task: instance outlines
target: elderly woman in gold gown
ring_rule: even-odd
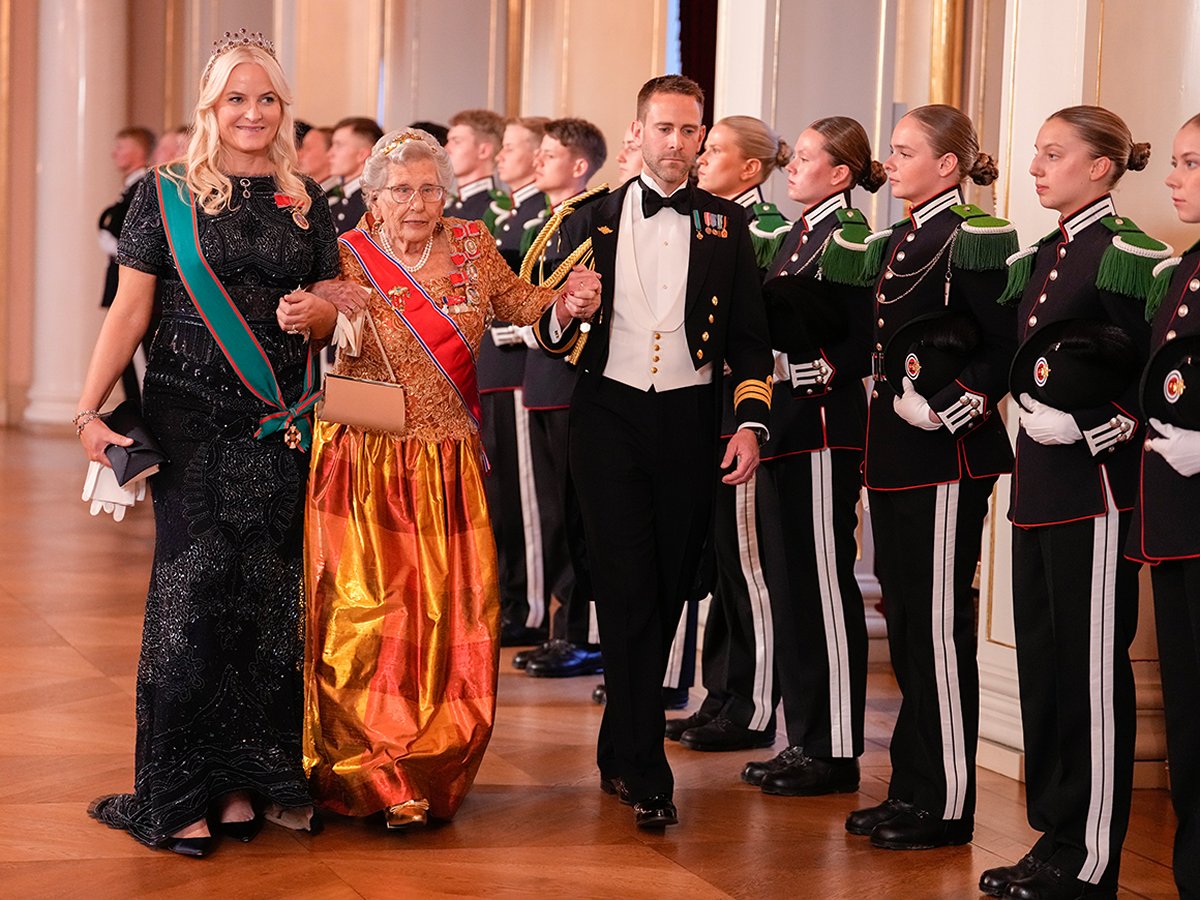
[[[340,241],[341,278],[365,287],[361,309],[344,308],[339,318],[337,373],[359,379],[400,382],[406,394],[403,431],[380,432],[321,419],[315,423],[307,506],[305,557],[308,616],[305,692],[304,762],[317,803],[339,814],[362,816],[383,811],[389,827],[402,829],[453,816],[473,783],[492,730],[497,682],[499,617],[497,562],[485,499],[474,360],[492,318],[530,324],[554,301],[561,319],[592,312],[599,304],[599,277],[583,268],[573,271],[559,295],[514,277],[481,223],[442,217],[451,171],[445,152],[431,135],[416,129],[388,134],[375,146],[362,175],[370,213]]]

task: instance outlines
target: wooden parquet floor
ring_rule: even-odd
[[[1031,842],[1018,783],[981,770],[975,840],[968,847],[909,853],[881,851],[842,830],[847,811],[884,798],[888,768],[886,744],[899,698],[888,668],[880,665],[871,672],[861,794],[807,799],[769,797],[737,780],[741,766],[759,753],[701,754],[670,745],[682,824],[660,836],[636,831],[630,810],[599,791],[592,748],[601,710],[588,701],[595,679],[534,680],[510,668],[508,650],[502,660],[497,728],[475,788],[455,822],[413,834],[387,834],[378,823],[334,818],[315,839],[269,825],[250,846],[225,842],[212,857],[197,861],[151,850],[88,819],[85,804],[98,794],[131,788],[134,743],[134,684],[142,607],[152,549],[152,516],[147,505],[118,524],[107,518],[91,518],[78,498],[85,466],[73,438],[0,431],[0,898],[237,898],[546,897],[931,898],[974,897],[980,870],[1017,860]],[[1174,897],[1169,865],[1174,822],[1165,791],[1138,791],[1123,861],[1122,896]]]

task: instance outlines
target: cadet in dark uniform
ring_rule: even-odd
[[[780,695],[774,678],[772,598],[763,563],[764,536],[758,521],[758,497],[760,482],[757,478],[738,485],[716,484],[712,540],[716,574],[704,632],[702,672],[706,695],[699,709],[689,717],[669,720],[664,734],[689,749],[704,751],[732,751],[770,746],[775,741],[775,710]],[[733,201],[747,211],[747,222],[759,267],[765,269],[791,226],[771,203],[765,203],[761,187],[775,170],[787,164],[791,150],[761,119],[733,115],[714,124],[698,162],[698,186],[716,196]],[[732,384],[725,383],[722,436],[727,441],[737,429]],[[714,229],[726,231],[726,223],[712,222]]]
[[[457,184],[457,194],[447,205],[445,214],[471,220],[482,219],[489,224],[491,204],[504,196],[495,179],[496,158],[502,146],[506,121],[493,111],[481,109],[459,111],[451,118],[445,148],[450,158]]]
[[[521,398],[527,348],[520,329],[504,321],[494,321],[481,346],[477,369],[483,411],[482,438],[492,469],[486,483],[491,518],[496,539],[501,592],[501,645],[506,646],[538,644],[547,638],[549,598],[544,579],[541,528],[530,447],[528,415]],[[490,220],[497,247],[515,273],[520,269],[520,245],[525,223],[545,208],[546,199],[533,182],[535,156],[547,118],[532,117],[508,121],[496,167],[513,192],[492,203]]]
[[[341,180],[326,193],[335,227],[340,235],[355,227],[366,212],[366,203],[361,190],[361,176],[363,167],[373,148],[383,135],[382,129],[373,119],[362,117],[351,117],[340,120],[334,127],[329,150],[330,173]]]
[[[800,135],[788,169],[788,197],[803,204],[805,212],[784,241],[768,273],[768,295],[787,287],[795,300],[784,310],[768,304],[768,317],[777,358],[770,430],[760,473],[760,518],[771,539],[765,543],[766,572],[771,594],[775,641],[775,664],[784,706],[788,746],[772,760],[747,764],[741,778],[769,793],[796,796],[855,791],[859,784],[858,757],[862,754],[868,645],[863,600],[855,575],[857,514],[868,411],[863,381],[870,373],[872,291],[857,268],[862,260],[846,246],[861,246],[870,230],[864,214],[850,204],[850,191],[857,184],[874,193],[887,179],[881,165],[872,159],[869,141],[860,123],[842,116],[817,120]],[[818,303],[837,307],[829,325],[814,319]],[[789,327],[791,316],[799,317],[798,327]]]
[[[1099,106],[1074,106],[1055,113],[1040,127],[1030,168],[1042,206],[1059,211],[1059,229],[1010,261],[1010,280],[1001,302],[1017,301],[1017,334],[1023,345],[1013,366],[1012,389],[1021,409],[1009,516],[1013,523],[1013,606],[1024,737],[1027,814],[1031,826],[1043,834],[1019,864],[985,871],[980,886],[985,893],[1023,898],[1115,896],[1121,847],[1128,822],[1136,725],[1133,680],[1128,651],[1136,629],[1138,597],[1137,565],[1122,558],[1135,497],[1140,437],[1136,375],[1144,362],[1148,335],[1143,312],[1153,266],[1171,252],[1118,215],[1109,192],[1128,168],[1140,171],[1149,157],[1149,145],[1134,145],[1123,120]],[[1072,365],[1065,353],[1075,344],[1072,318],[1116,326],[1136,356],[1128,383],[1082,403],[1065,379]],[[1081,356],[1100,359],[1102,334],[1092,325]],[[1103,367],[1111,372],[1120,364],[1116,356]]]
[[[973,125],[961,111],[941,104],[911,110],[893,129],[891,154],[885,164],[894,195],[913,204],[909,218],[866,239],[867,271],[876,274],[873,347],[877,362],[896,330],[917,317],[947,310],[961,312],[977,323],[981,339],[955,382],[924,398],[905,377],[900,384],[881,382],[879,365],[869,408],[864,477],[868,490],[877,566],[886,605],[889,648],[902,699],[891,741],[892,775],[886,802],[852,813],[845,826],[853,834],[869,834],[875,847],[913,849],[967,843],[973,835],[978,695],[972,583],[980,551],[982,526],[996,477],[1011,470],[1012,449],[995,408],[1007,390],[1007,373],[1015,342],[1014,311],[995,303],[1005,286],[1005,260],[1017,248],[1015,228],[964,203],[959,185],[969,175],[976,184],[990,184],[996,177],[995,163],[979,150]]]
[[[1200,707],[1200,521],[1196,514],[1200,502],[1200,332],[1200,242],[1178,258],[1159,264],[1148,310],[1153,315],[1151,346],[1157,348],[1144,380],[1143,397],[1150,427],[1142,459],[1141,480],[1130,536],[1128,555],[1150,563],[1166,721],[1171,795],[1178,822],[1173,857],[1175,880],[1181,897],[1200,897],[1200,765],[1200,720],[1195,713]],[[1187,121],[1175,138],[1167,185],[1181,222],[1200,224],[1200,114]],[[1173,407],[1178,423],[1170,422]]]

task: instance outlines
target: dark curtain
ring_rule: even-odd
[[[697,82],[705,93],[704,123],[707,128],[712,126],[712,102],[715,83],[715,60],[718,0],[680,0],[680,21],[681,73]]]

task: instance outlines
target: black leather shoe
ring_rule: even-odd
[[[677,710],[684,709],[687,705],[689,701],[689,693],[687,688],[668,688],[664,687],[662,690],[663,704],[664,710]]]
[[[599,683],[593,690],[591,697],[593,704],[605,706],[607,697],[605,683]]]
[[[531,628],[522,624],[506,623],[501,627],[500,643],[501,647],[511,647],[516,646],[525,647],[543,644],[547,639],[546,629]]]
[[[839,793],[849,793],[858,791],[860,781],[858,759],[852,758],[820,759],[806,756],[802,756],[792,764],[767,774],[760,784],[764,793],[785,796],[815,796]]]
[[[894,799],[889,799],[876,806],[856,810],[847,817],[845,824],[846,831],[852,834],[864,836],[869,836],[878,825],[898,815],[911,806],[907,802]]]
[[[685,730],[679,739],[680,745],[692,750],[710,752],[735,751],[771,747],[775,741],[775,732],[752,730],[736,724],[724,716],[718,715],[706,724]]]
[[[637,827],[645,829],[656,829],[678,824],[678,815],[677,810],[670,798],[665,795],[656,795],[634,803],[635,820]]]
[[[219,825],[220,834],[247,844],[255,838],[262,829],[262,818],[257,816],[247,821],[227,822],[222,821]]]
[[[618,776],[610,778],[601,777],[600,782],[600,787],[603,792],[610,795],[616,796],[620,802],[626,805],[633,805],[633,801],[627,786],[622,778]]]
[[[679,741],[683,733],[691,729],[707,725],[715,716],[711,713],[707,712],[701,708],[687,717],[667,719],[665,726],[665,736],[667,740]]]
[[[552,642],[546,641],[536,646],[516,652],[512,659],[512,664],[514,668],[522,670],[526,669],[529,662],[534,658],[544,652],[549,652]]]
[[[214,844],[213,837],[195,837],[191,838],[171,838],[163,846],[172,852],[188,857],[199,858],[207,856],[212,851]]]
[[[1114,888],[1103,887],[1085,882],[1071,876],[1064,875],[1057,867],[1049,864],[1042,864],[1035,872],[1021,879],[1010,882],[1003,896],[1020,900],[1075,900],[1075,898],[1116,898],[1116,892]]]
[[[1014,865],[994,868],[985,870],[980,877],[979,888],[981,892],[989,896],[998,897],[1003,897],[1008,886],[1012,882],[1026,878],[1034,874],[1044,865],[1044,861],[1039,859],[1031,854],[1027,854]]]
[[[798,745],[790,745],[769,760],[748,762],[743,769],[740,776],[742,781],[752,785],[759,786],[767,775],[791,765],[803,756],[802,748]]]
[[[876,826],[871,833],[871,844],[877,848],[897,850],[915,850],[968,844],[974,834],[972,824],[964,820],[944,820],[927,811],[910,805],[906,810]]]
[[[550,642],[545,651],[528,660],[525,671],[529,676],[559,678],[595,674],[603,672],[603,663],[600,651],[583,646],[578,646],[561,639],[556,639]]]

